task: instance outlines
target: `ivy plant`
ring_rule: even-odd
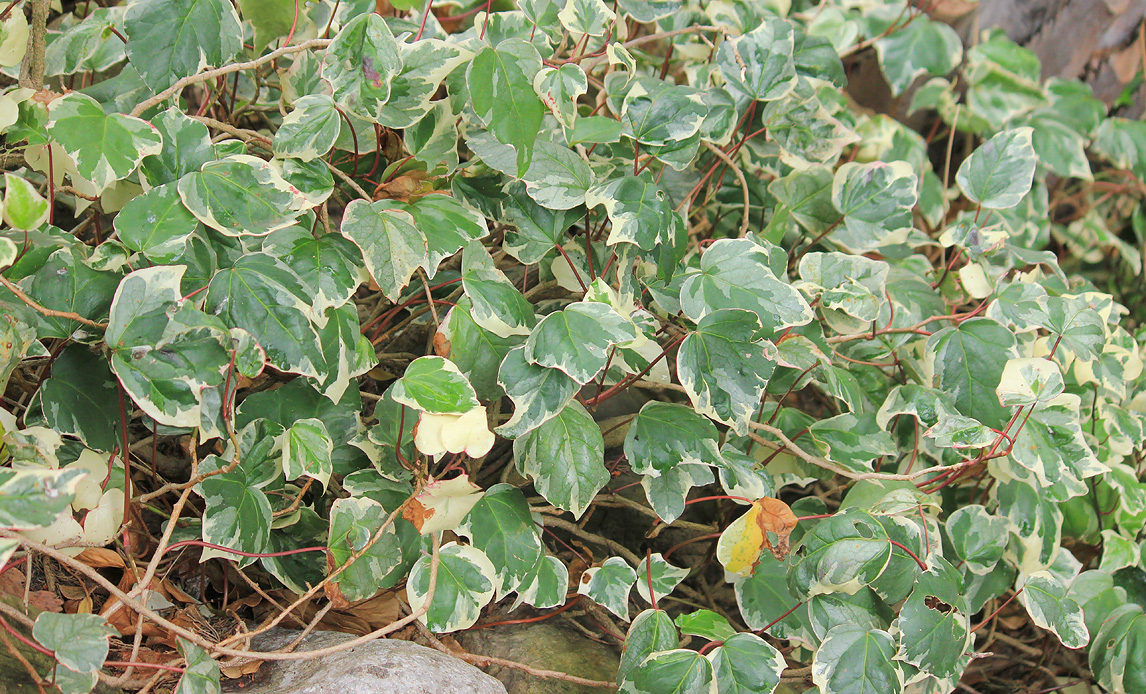
[[[965,674],[1009,656],[998,634],[1044,654],[1039,670],[1093,680],[1112,693],[1146,688],[1143,442],[1146,438],[1145,313],[1120,277],[1142,279],[1146,125],[1111,112],[1079,82],[1041,79],[1037,56],[991,30],[966,47],[956,31],[904,0],[670,1],[197,0],[69,3],[65,15],[31,0],[7,4],[0,21],[4,177],[0,237],[0,573],[42,555],[82,584],[87,607],[28,616],[5,609],[3,625],[56,660],[49,681],[64,692],[84,692],[134,666],[142,641],[183,693],[219,691],[220,659],[250,654],[242,640],[209,635],[156,605],[195,602],[202,613],[240,603],[253,631],[355,606],[382,596],[400,597],[403,614],[367,631],[379,637],[415,623],[429,635],[465,630],[503,615],[549,616],[580,600],[591,628],[623,649],[617,681],[596,684],[638,694],[680,692],[950,693]],[[857,106],[847,75],[868,54],[896,99],[885,113]],[[180,573],[200,587],[173,593]],[[133,566],[116,584],[105,568]]]

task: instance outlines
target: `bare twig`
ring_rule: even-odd
[[[750,221],[750,193],[747,181],[741,169],[724,151],[706,141],[703,143],[707,149],[723,161],[732,171],[737,178],[741,186],[743,197],[743,215],[738,237],[744,238],[747,234]]]
[[[41,305],[29,297],[16,285],[3,276],[0,276],[0,284],[10,291],[32,309],[43,315],[51,317],[58,317],[75,321],[96,329],[103,329],[107,327],[109,323],[98,322],[92,321],[76,313],[72,312],[59,311],[47,308]]]

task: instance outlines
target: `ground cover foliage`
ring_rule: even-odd
[[[6,167],[0,240],[0,463],[0,575],[19,602],[0,603],[0,642],[27,642],[56,663],[28,677],[65,692],[89,692],[99,679],[135,689],[218,692],[220,678],[249,674],[248,634],[277,624],[419,638],[483,665],[444,635],[493,622],[555,614],[624,650],[616,684],[625,692],[896,692],[1013,691],[1023,677],[1043,691],[1083,681],[1113,692],[1146,692],[1145,485],[1140,481],[1146,410],[1141,307],[1120,305],[1118,281],[1141,281],[1146,124],[1113,115],[1079,83],[1041,79],[1034,54],[989,31],[966,47],[951,28],[901,0],[750,1],[552,0],[463,4],[360,0],[138,0],[127,4],[27,0],[4,9],[0,61],[18,85],[0,96]],[[873,54],[893,96],[909,100],[916,128],[856,105],[845,89],[854,61]]]

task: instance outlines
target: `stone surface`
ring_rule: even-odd
[[[506,694],[506,689],[499,681],[476,668],[447,654],[408,641],[379,639],[350,649],[311,660],[266,661],[251,678],[225,681],[223,691],[250,694]],[[317,632],[308,636],[296,650],[309,651],[329,647],[353,639],[354,635],[335,632]],[[253,648],[262,651],[276,649],[289,643],[298,633],[290,630],[276,629],[254,639]]]
[[[457,637],[462,646],[473,653],[516,661],[536,668],[558,671],[589,679],[614,682],[618,671],[619,653],[610,647],[553,624],[537,623],[522,625],[506,625],[460,633]],[[613,690],[603,688],[590,688],[559,680],[538,678],[518,670],[506,668],[491,668],[490,672],[503,682],[509,694],[605,694]]]

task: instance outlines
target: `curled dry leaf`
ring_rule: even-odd
[[[423,534],[456,529],[484,493],[481,488],[473,484],[465,473],[457,477],[447,480],[432,481],[425,486],[423,492],[410,501],[403,513],[403,517],[410,522]]]
[[[755,501],[745,514],[731,523],[722,534],[718,544],[717,557],[729,572],[744,576],[751,575],[759,561],[760,554],[766,549],[779,560],[783,560],[789,552],[789,538],[799,520],[785,503],[775,498],[764,497]]]

